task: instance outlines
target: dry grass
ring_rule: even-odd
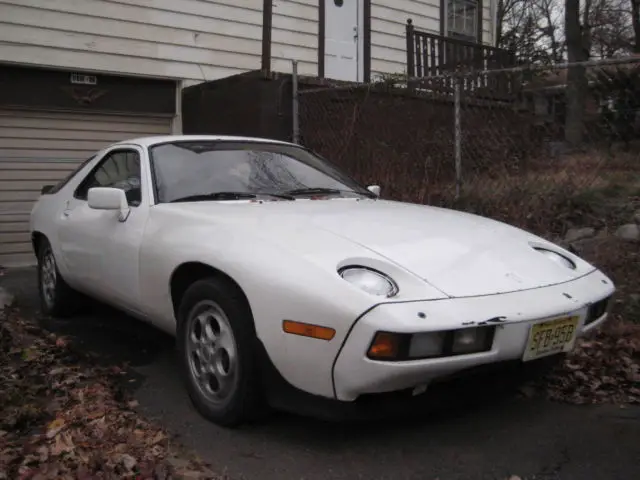
[[[603,155],[584,154],[553,162],[540,162],[525,172],[515,173],[495,170],[465,181],[460,199],[454,200],[455,188],[452,184],[430,188],[432,204],[468,211],[500,220],[528,230],[545,237],[554,239],[563,236],[569,228],[587,226],[599,229],[613,229],[623,223],[627,223],[640,207],[640,158],[618,158],[607,163]]]

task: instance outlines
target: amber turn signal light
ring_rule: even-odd
[[[368,352],[368,357],[374,359],[376,358],[385,359],[397,358],[400,348],[400,337],[395,334],[387,332],[377,332],[371,345]]]
[[[288,320],[283,320],[283,331],[286,333],[313,338],[329,341],[335,336],[335,330],[331,328]]]

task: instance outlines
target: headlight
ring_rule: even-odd
[[[543,249],[545,248],[534,247],[535,250],[541,253],[551,260],[561,265],[573,270],[577,269],[575,263],[568,258],[558,253],[551,250]]]
[[[398,292],[398,288],[394,281],[386,275],[375,270],[364,267],[354,266],[341,268],[338,273],[346,281],[360,288],[364,291],[372,295],[390,297],[395,296]]]

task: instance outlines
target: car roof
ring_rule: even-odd
[[[236,136],[222,135],[170,135],[166,136],[154,136],[133,138],[116,143],[113,145],[120,145],[133,144],[148,148],[158,144],[180,141],[225,141],[248,142],[254,142],[267,143],[297,146],[291,143],[272,139],[254,137]]]

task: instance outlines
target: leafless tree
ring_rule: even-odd
[[[523,63],[536,63],[547,64],[565,61],[571,63],[588,61],[591,57],[610,58],[634,52],[640,54],[640,0],[498,0],[497,22],[497,46],[515,51]],[[570,146],[577,147],[582,143],[584,113],[588,91],[588,83],[585,66],[574,66],[569,67],[567,75],[565,130],[565,139]]]
[[[592,56],[602,58],[611,58],[634,51],[635,41],[634,29],[632,19],[632,4],[639,0],[592,0],[588,2],[584,2],[583,9],[588,8],[591,39]]]
[[[497,46],[515,51],[523,63],[554,63],[562,60],[563,53],[562,23],[563,15],[561,5],[557,0],[499,0],[497,12]]]
[[[524,62],[543,63],[554,63],[566,60],[565,21],[565,11],[566,3],[562,0],[498,0],[497,11],[497,46],[515,51]],[[631,52],[640,53],[640,0],[580,0],[579,5],[579,16],[582,31],[588,30],[590,55],[599,58],[611,58]]]
[[[590,22],[592,5],[595,0],[585,0],[581,9],[580,0],[565,0],[565,32],[568,63],[584,62],[590,59],[591,43],[591,29]],[[568,70],[567,80],[566,97],[565,139],[570,147],[577,148],[581,145],[583,137],[584,115],[585,106],[588,89],[588,83],[584,65],[572,65]]]
[[[632,19],[632,27],[634,34],[634,40],[633,51],[636,53],[640,53],[640,0],[629,0],[631,5]]]

